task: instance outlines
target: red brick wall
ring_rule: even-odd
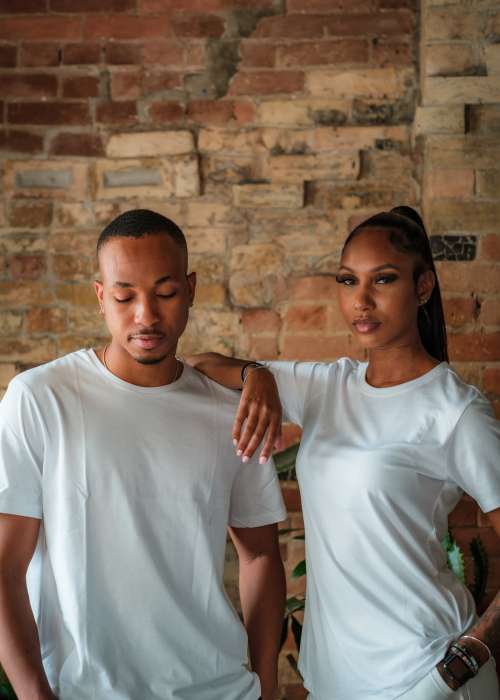
[[[90,284],[94,268],[93,250],[98,232],[116,213],[134,206],[147,206],[171,216],[185,229],[200,283],[197,304],[181,348],[185,351],[212,349],[268,357],[332,359],[345,354],[360,355],[343,326],[335,302],[333,275],[342,241],[353,223],[380,209],[403,203],[422,208],[438,255],[447,311],[452,357],[463,374],[484,389],[498,407],[500,398],[500,201],[499,197],[500,127],[499,4],[485,0],[473,8],[447,0],[287,0],[108,0],[0,0],[0,164],[3,187],[0,203],[0,389],[18,371],[84,345],[101,344],[106,336]],[[500,546],[474,505],[466,499],[453,516],[454,532],[464,544],[480,530],[491,557],[490,594],[500,584]],[[295,484],[284,489],[294,525],[301,523]],[[289,700],[301,693],[285,661],[281,678]],[[283,543],[288,571],[302,556],[301,544]]]

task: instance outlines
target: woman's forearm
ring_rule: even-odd
[[[190,356],[186,358],[186,362],[210,378],[222,385],[232,389],[241,389],[242,385],[241,374],[241,368],[249,361],[229,357],[216,353],[209,352]]]
[[[478,621],[466,634],[476,638],[483,642],[490,650],[492,655],[498,659],[500,656],[500,592],[498,592],[494,599]],[[481,660],[487,660],[487,653],[480,643],[475,649]],[[474,644],[473,640],[464,640]]]

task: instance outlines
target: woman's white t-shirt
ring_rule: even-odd
[[[275,376],[287,419],[304,427],[296,470],[302,497],[306,535],[307,597],[299,666],[314,700],[392,700],[408,690],[441,659],[450,641],[476,621],[475,605],[468,590],[449,569],[441,543],[447,532],[447,518],[465,490],[486,512],[500,507],[500,425],[495,419],[489,404],[477,389],[464,383],[445,362],[417,379],[391,388],[374,388],[365,381],[366,365],[345,358],[331,364],[278,362],[267,363]]]

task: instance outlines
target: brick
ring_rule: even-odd
[[[17,48],[15,45],[3,44],[0,47],[0,67],[5,68],[15,67],[17,60]]]
[[[0,0],[0,14],[27,13],[44,13],[47,9],[47,0],[16,0],[16,2],[12,2],[12,0]]]
[[[292,332],[325,331],[327,323],[327,310],[324,305],[312,304],[302,304],[300,305],[294,305],[289,308],[285,316],[285,332]]]
[[[253,95],[266,94],[289,93],[298,92],[302,91],[304,84],[304,73],[297,71],[273,71],[265,72],[256,71],[249,73],[238,72],[231,82],[231,86],[228,94],[233,95]]]
[[[135,124],[138,120],[137,109],[137,105],[135,101],[129,101],[111,102],[97,102],[96,109],[96,122],[108,125],[130,126]]]
[[[37,304],[51,303],[53,300],[53,294],[51,289],[47,286],[46,282],[40,282],[36,281],[24,282],[0,281],[0,307],[7,308],[30,306]]]
[[[439,44],[437,45],[427,46],[424,51],[424,68],[426,76],[461,76],[474,74],[477,70],[477,63],[473,47],[461,44]]]
[[[154,17],[137,16],[124,14],[110,14],[108,15],[90,15],[86,17],[84,32],[84,38],[94,40],[99,39],[134,40],[139,37],[144,41],[150,38],[164,38],[169,35],[170,27],[169,17],[162,15],[158,15]]]
[[[62,160],[52,161],[42,160],[24,161],[8,161],[5,166],[5,187],[16,197],[59,199],[65,200],[82,201],[87,197],[87,165],[83,163],[77,163]]]
[[[275,46],[260,42],[256,42],[250,39],[248,40],[243,39],[240,43],[240,50],[241,62],[240,67],[269,68],[274,67],[276,58],[276,48]]]
[[[489,367],[484,369],[483,378],[483,387],[485,391],[489,394],[500,395],[500,367]]]
[[[173,72],[169,70],[151,69],[144,72],[143,79],[143,91],[145,95],[150,95],[151,93],[160,92],[176,89],[182,87],[182,74],[180,73]]]
[[[255,107],[251,102],[242,100],[234,102],[234,115],[236,120],[239,125],[246,125],[254,121],[255,121],[256,112]]]
[[[482,303],[481,308],[480,318],[481,322],[485,326],[500,326],[500,300],[497,298],[493,298],[489,299],[485,299]]]
[[[62,202],[57,204],[55,212],[55,221],[57,225],[69,227],[89,227],[95,224],[95,219],[89,204],[69,202]]]
[[[399,66],[410,66],[414,61],[414,51],[411,44],[403,42],[380,42],[373,43],[372,50],[372,63],[381,66],[395,65]]]
[[[188,103],[186,112],[189,119],[204,125],[219,126],[224,125],[233,118],[233,109],[234,105],[233,101],[197,100]]]
[[[99,43],[85,42],[78,43],[70,43],[65,45],[63,49],[63,63],[69,65],[92,65],[100,63],[101,59],[101,47]]]
[[[182,131],[173,131],[132,133],[116,134],[112,135],[108,143],[106,151],[107,156],[113,158],[127,158],[136,156],[141,157],[171,155],[179,155],[193,152],[194,148],[194,143],[192,133],[186,130]]]
[[[473,11],[468,12],[461,8],[431,8],[427,10],[425,21],[426,35],[426,41],[443,40],[462,40],[467,39],[471,40],[476,38],[480,35],[482,18],[480,13]]]
[[[429,193],[433,198],[463,198],[472,196],[474,189],[474,171],[470,169],[454,170],[433,170],[428,173],[426,186]]]
[[[77,281],[84,281],[90,279],[93,269],[93,264],[94,260],[91,258],[85,258],[80,255],[68,254],[52,255],[51,264],[51,270],[56,279],[60,281],[66,280]]]
[[[18,335],[21,331],[23,325],[24,317],[23,312],[4,310],[0,312],[0,336],[9,336]]]
[[[160,102],[153,102],[149,107],[150,121],[157,123],[168,124],[183,121],[184,117],[184,107],[179,102],[167,101],[162,101]]]
[[[482,237],[481,242],[481,257],[488,261],[494,260],[496,261],[500,261],[500,234],[490,234]]]
[[[253,38],[281,38],[289,40],[300,38],[320,38],[324,36],[325,17],[313,14],[304,17],[300,16],[287,16],[265,17],[259,21],[256,29],[253,34]]]
[[[443,201],[435,200],[430,203],[428,218],[429,226],[433,233],[468,232],[488,232],[496,228],[500,215],[500,202],[480,201]]]
[[[122,12],[133,11],[137,8],[135,0],[108,0],[105,4],[100,0],[50,0],[50,7],[52,12],[71,13],[104,12]]]
[[[113,199],[121,197],[140,197],[163,198],[171,196],[185,197],[196,196],[199,192],[199,182],[197,158],[193,156],[180,156],[167,159],[151,159],[147,161],[127,159],[112,162],[108,161],[97,161],[96,166],[97,188],[96,199]]]
[[[37,307],[29,310],[26,317],[26,329],[28,333],[52,333],[56,334],[65,332],[67,326],[66,317],[66,311],[60,308],[42,307]]]
[[[50,234],[48,245],[48,249],[50,253],[59,253],[63,254],[70,250],[75,254],[79,254],[83,256],[93,256],[95,253],[98,234],[95,230],[86,230],[84,231],[58,232]]]
[[[147,41],[142,48],[143,54],[143,62],[146,64],[151,63],[156,64],[167,65],[170,67],[178,67],[183,66],[184,60],[184,54],[182,44],[174,40],[162,40],[158,41]]]
[[[77,41],[81,38],[82,26],[82,20],[78,17],[61,17],[45,15],[46,16],[38,16],[35,21],[30,17],[4,17],[0,25],[0,39],[6,39],[10,41],[26,40],[41,41]]]
[[[60,51],[57,45],[53,43],[49,44],[43,43],[26,43],[21,46],[20,53],[20,65],[32,67],[42,67],[47,66],[49,67],[58,66],[60,62]]]
[[[269,309],[253,309],[249,310],[244,310],[242,314],[242,323],[244,331],[251,334],[275,334],[279,333],[281,326],[281,318],[277,312]]]
[[[483,105],[472,105],[469,109],[469,120],[470,131],[475,134],[480,135],[496,134],[500,132],[500,105],[487,104]]]
[[[500,333],[493,333],[489,334],[481,333],[470,333],[468,334],[451,334],[449,338],[449,349],[452,360],[468,362],[481,361],[485,362],[500,361]]]
[[[496,198],[499,196],[500,188],[500,172],[497,170],[487,170],[483,171],[477,171],[476,176],[476,184],[477,192],[478,196]]]
[[[204,226],[204,227],[222,224],[230,223],[231,219],[232,208],[224,203],[220,202],[198,200],[189,202],[187,206],[187,218],[186,222],[188,226]]]
[[[100,79],[96,76],[71,76],[62,78],[62,96],[65,98],[85,98],[98,97],[100,89]]]
[[[341,153],[337,154],[305,155],[290,155],[270,157],[270,171],[272,179],[281,182],[291,182],[330,179],[356,179],[359,173],[359,154]]]
[[[7,387],[9,383],[14,377],[17,373],[15,364],[10,364],[2,363],[0,366],[0,386]]]
[[[323,276],[310,276],[292,279],[289,284],[288,292],[290,300],[331,301],[335,298],[337,290],[337,284],[334,276],[325,275]]]
[[[53,203],[36,201],[32,202],[26,201],[12,201],[8,213],[8,219],[11,226],[22,228],[30,228],[45,227],[49,226],[52,221],[53,209]]]
[[[233,201],[236,206],[246,208],[262,207],[283,208],[302,208],[304,204],[304,192],[302,183],[300,184],[259,184],[237,185],[233,185]]]
[[[278,341],[277,337],[250,336],[249,341],[249,350],[247,354],[252,357],[257,357],[261,360],[270,360],[277,359],[279,353],[278,348]]]
[[[125,43],[111,42],[106,45],[105,52],[106,62],[111,65],[142,64],[142,45],[134,43]]]
[[[454,262],[447,261],[443,262],[436,262],[436,266],[438,271],[441,287],[447,292],[477,295],[495,293],[498,291],[498,267],[495,265],[476,261],[474,262]]]
[[[35,280],[44,276],[46,272],[46,263],[45,256],[35,255],[20,255],[14,256],[9,260],[9,272],[11,277],[16,280]]]
[[[287,46],[280,47],[278,50],[277,65],[281,67],[310,66],[349,63],[367,63],[369,59],[369,45],[366,39],[336,40],[338,41],[327,40],[312,42],[297,42]]]
[[[32,154],[36,154],[42,152],[44,143],[43,138],[40,134],[36,134],[29,132],[17,130],[0,131],[0,151],[5,152]]]
[[[351,335],[342,335],[327,337],[320,335],[284,335],[281,341],[282,352],[279,359],[309,360],[335,360],[343,356],[354,357],[363,357],[362,353],[355,346]]]
[[[190,197],[197,197],[200,193],[200,182],[198,156],[194,155],[189,155],[175,159],[173,165],[174,196],[179,198]]]
[[[223,307],[226,300],[226,290],[224,285],[219,283],[203,283],[197,285],[196,292],[196,306],[219,307]]]
[[[41,98],[55,97],[57,94],[57,77],[52,75],[13,73],[14,74],[5,74],[0,76],[0,90],[4,93],[8,94],[10,99],[15,98]]]
[[[230,268],[231,272],[229,287],[232,301],[236,305],[249,308],[261,307],[271,303],[282,271],[283,257],[283,251],[281,247],[272,243],[255,243],[255,244],[236,246],[231,250]]]
[[[111,75],[111,96],[113,100],[134,100],[141,97],[143,92],[143,72],[139,67],[132,69],[116,70]]]
[[[487,71],[488,75],[500,75],[500,44],[491,44],[484,47],[486,61]]]
[[[71,306],[91,308],[95,308],[97,314],[98,306],[98,302],[94,290],[90,284],[86,283],[77,283],[73,284],[67,283],[61,283],[56,286],[56,296],[57,300]]]
[[[39,233],[24,232],[22,233],[5,234],[0,237],[0,251],[11,258],[20,255],[40,255],[45,253],[46,249],[46,236]]]
[[[13,124],[42,125],[84,125],[90,122],[89,106],[85,103],[68,103],[55,101],[46,103],[40,102],[28,102],[8,105],[7,114],[7,120]]]
[[[406,93],[408,80],[413,80],[413,72],[408,69],[399,70],[392,66],[385,68],[376,68],[340,71],[336,70],[312,70],[308,72],[306,80],[307,90],[313,95],[322,97],[329,96],[338,99],[357,97],[378,99],[385,98],[395,99],[403,97]]]
[[[442,133],[454,133],[463,134],[465,131],[465,108],[461,105],[454,105],[450,106],[446,105],[441,107],[417,107],[414,123],[415,134]]]
[[[423,94],[424,98],[424,105],[433,104],[479,104],[485,102],[500,102],[500,82],[496,76],[470,76],[466,77],[433,77],[426,80]]]
[[[0,358],[4,361],[15,361],[27,365],[34,365],[39,364],[53,360],[56,356],[56,348],[53,340],[45,338],[38,338],[35,340],[24,339],[6,339],[0,343]]]
[[[480,170],[493,169],[497,168],[500,157],[500,146],[496,134],[473,134],[469,133],[464,136],[442,135],[429,135],[426,140],[426,163],[430,166],[442,167],[442,163],[446,162],[448,168],[459,168],[470,167]]]
[[[479,312],[479,308],[475,298],[471,296],[466,297],[448,298],[444,298],[444,305],[445,317],[447,326],[454,329],[463,327],[469,323],[473,323],[477,318]]]
[[[259,107],[258,118],[259,122],[267,125],[298,126],[311,126],[328,123],[330,127],[344,123],[347,119],[347,115],[350,110],[350,105],[348,101],[344,100],[310,98],[310,99],[287,100],[283,99],[277,100],[262,101]],[[308,134],[304,131],[304,136]]]
[[[82,156],[87,157],[98,157],[104,155],[104,148],[100,134],[88,133],[58,133],[52,140],[50,144],[49,151],[50,155]]]
[[[199,15],[183,15],[177,16],[172,19],[172,26],[174,35],[178,37],[191,39],[196,38],[220,38],[223,34],[225,30],[225,22],[222,17],[214,15],[209,15],[204,13]]]

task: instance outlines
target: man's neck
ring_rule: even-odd
[[[155,387],[167,385],[175,381],[181,374],[183,367],[182,363],[176,359],[175,354],[169,355],[157,363],[151,364],[140,363],[122,350],[117,350],[112,343],[95,352],[106,369],[119,378],[128,383],[143,387]]]

